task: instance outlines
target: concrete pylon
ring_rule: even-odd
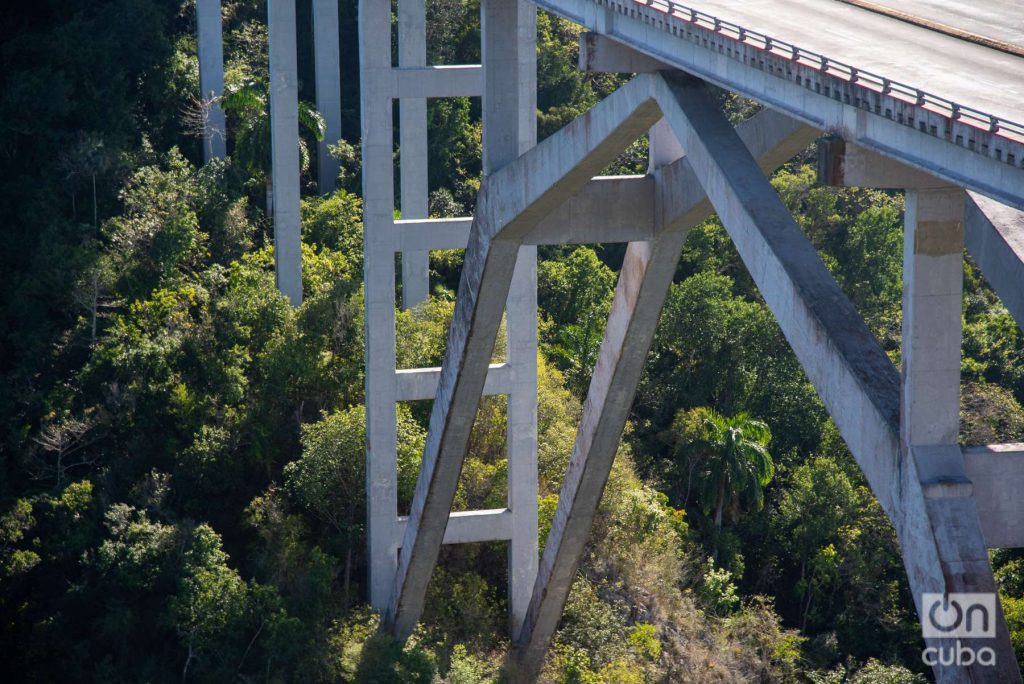
[[[221,7],[221,0],[196,0],[197,40],[200,83],[200,100],[204,115],[203,140],[203,158],[205,163],[214,158],[224,158],[226,154],[226,130],[225,115],[217,100],[223,96],[224,82]]]
[[[323,139],[318,145],[318,189],[321,195],[335,191],[340,164],[328,151],[328,145],[336,144],[341,138],[341,110],[338,0],[313,0],[314,58],[316,102],[317,109],[324,119],[325,131]]]
[[[395,253],[402,253],[404,306],[416,305],[427,296],[426,255],[430,249],[467,248],[469,254],[469,218],[427,219],[425,99],[429,97],[483,96],[485,173],[494,172],[532,146],[535,140],[535,9],[531,2],[487,0],[483,5],[484,65],[425,66],[424,0],[403,0],[399,5],[399,66],[392,66],[390,11],[387,3],[365,0],[360,3],[360,23],[366,316],[367,478],[371,604],[386,613],[385,624],[396,636],[405,637],[418,620],[423,594],[441,543],[509,541],[510,620],[517,625],[525,612],[537,565],[536,442],[536,247],[511,247],[506,290],[489,299],[488,317],[500,322],[503,307],[509,320],[509,355],[504,363],[482,365],[475,394],[507,394],[509,492],[505,509],[450,513],[451,499],[433,499],[427,507],[420,499],[427,486],[419,486],[409,519],[398,516],[397,497],[395,406],[398,401],[435,398],[435,414],[446,401],[451,380],[438,368],[397,369],[395,363]],[[395,221],[392,110],[395,99],[400,107],[402,220]],[[435,429],[421,468],[420,483],[432,480],[436,463],[430,450],[438,444]],[[504,89],[485,92],[486,77],[499,84],[516,83],[510,97]],[[445,357],[455,354],[462,341],[450,339]],[[458,471],[444,470],[446,478],[457,483]],[[457,308],[469,301],[460,288]],[[412,551],[426,545],[430,558]]]
[[[268,22],[270,97],[272,209],[275,258],[275,276],[278,288],[289,300],[294,307],[302,303],[300,199],[300,166],[298,142],[298,92],[295,0],[267,0]]]

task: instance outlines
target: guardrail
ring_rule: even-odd
[[[722,35],[775,56],[786,58],[798,65],[817,69],[823,73],[904,101],[913,105],[932,108],[948,113],[949,118],[992,133],[1010,134],[1024,142],[1024,125],[982,111],[839,61],[788,42],[723,19],[673,0],[632,0],[637,4],[662,12],[673,18]]]

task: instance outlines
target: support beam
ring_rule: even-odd
[[[291,0],[268,0],[271,148],[272,211],[274,232],[275,274],[278,289],[287,297],[293,306],[301,305],[302,300],[300,217],[300,169],[298,139],[298,93],[295,2]]]
[[[203,139],[203,157],[205,163],[214,158],[224,158],[226,154],[226,128],[224,111],[218,103],[218,99],[223,96],[224,84],[221,7],[221,0],[196,0],[197,40],[200,82],[200,103],[203,109],[204,120]]]
[[[672,66],[631,48],[604,35],[588,31],[581,33],[579,37],[580,45],[578,61],[578,68],[583,71],[598,73],[652,73],[664,70],[673,70]]]
[[[970,480],[966,476],[962,454],[958,442],[959,431],[963,247],[964,189],[958,188],[907,190],[904,232],[901,447],[913,455],[926,501],[927,511],[946,584],[943,591],[997,593]],[[988,647],[996,651],[995,666],[975,665],[961,668],[934,666],[936,678],[941,681],[1011,681],[1020,679],[1008,631],[997,600],[996,638],[935,640],[954,650],[960,643],[976,651]]]
[[[707,218],[713,211],[670,128],[662,120],[651,131],[651,179],[654,185],[652,202],[656,215],[653,242],[629,244],[616,288],[613,303],[558,506],[545,549],[526,624],[515,638],[509,658],[509,672],[513,682],[532,682],[543,663],[544,655],[563,610],[621,435],[665,297],[675,271],[682,245],[690,228]],[[816,139],[817,131],[774,112],[764,111],[739,125],[736,133],[766,171],[772,171]]]
[[[922,608],[923,594],[970,590],[964,574],[945,562],[951,540],[936,538],[943,532],[933,527],[919,466],[915,450],[899,448],[900,382],[894,368],[768,183],[744,149],[702,83],[669,76],[657,99],[686,151],[747,268],[862,469],[876,496],[895,526],[918,611]],[[964,681],[984,675],[968,670],[939,667],[935,673],[939,681]],[[1018,681],[1012,653],[998,664],[1007,681]],[[1010,643],[1003,625],[1001,643]]]
[[[442,544],[461,544],[512,540],[513,518],[511,509],[505,508],[456,512],[450,513]],[[401,544],[408,522],[408,517],[398,517],[395,544]]]
[[[483,71],[480,65],[444,65],[438,66],[400,67],[392,70],[393,87],[392,92],[395,98],[414,98],[477,97],[481,95],[483,90]]]
[[[391,94],[392,45],[391,44],[391,4],[374,0],[359,0],[359,39],[361,106],[361,141],[364,239],[366,446],[366,476],[369,601],[377,611],[386,611],[394,583],[398,551],[396,526],[398,513],[396,408],[397,394],[395,322],[395,251],[393,141],[393,112]]]
[[[563,129],[483,180],[463,268],[452,325],[446,346],[438,392],[434,402],[426,444],[408,526],[400,556],[393,595],[383,624],[397,639],[406,639],[421,615],[426,588],[438,554],[455,492],[505,300],[509,292],[522,238],[544,216],[577,191],[657,119],[657,108],[649,96],[650,78],[641,75]],[[516,150],[515,140],[508,148]]]
[[[418,368],[396,370],[397,388],[398,401],[432,400],[436,395],[441,374],[441,368]],[[512,391],[513,381],[512,366],[507,363],[489,364],[482,395],[491,395],[508,394]]]
[[[1024,443],[969,447],[963,449],[964,468],[967,477],[972,483],[982,530],[987,548],[1024,548],[1024,498],[1020,494],[1024,489]]]
[[[525,683],[535,681],[544,661],[544,657],[563,610],[600,501],[654,334],[662,307],[677,266],[687,230],[667,230],[653,242],[631,242],[628,246],[618,280],[612,306],[555,515],[553,519],[527,615],[509,656],[508,672],[511,683]],[[655,168],[675,161],[683,154],[670,131],[657,123],[651,131],[651,165]]]
[[[1024,289],[1020,286],[1024,281],[1024,213],[973,192],[968,192],[965,217],[966,227],[965,239],[968,250],[977,263],[986,279],[998,295],[1019,326],[1024,330]]]
[[[537,416],[538,379],[537,298],[537,248],[524,244],[519,249],[506,303],[508,364],[512,367],[512,382],[506,408],[506,446],[508,473],[507,505],[512,515],[512,527],[507,556],[509,603],[508,623],[512,635],[519,629],[525,617],[537,572],[539,535],[538,511]],[[482,103],[483,123],[484,174],[490,175],[533,148],[537,143],[536,7],[528,0],[483,0],[481,10],[482,55],[486,81]],[[515,92],[514,102],[507,91]]]
[[[318,164],[318,189],[321,195],[332,192],[336,189],[340,163],[329,153],[328,145],[336,144],[341,138],[341,104],[338,0],[313,0],[314,58],[316,105],[325,122],[325,134],[318,146],[317,160]]]
[[[426,219],[428,215],[427,156],[427,99],[407,97],[399,90],[399,134],[401,217],[407,220]],[[426,67],[426,33],[425,0],[398,0],[398,58],[400,67]],[[429,294],[429,252],[425,250],[403,251],[401,259],[402,271],[402,296],[403,308],[411,308],[425,301]]]
[[[1024,330],[1024,291],[1018,285],[1024,281],[1024,213],[976,193],[968,191],[965,208],[965,245],[987,280],[1020,327]],[[865,187],[922,190],[949,187],[947,183],[936,177],[855,145],[848,144],[840,138],[830,137],[820,141],[818,149],[818,179],[821,184],[845,187]]]

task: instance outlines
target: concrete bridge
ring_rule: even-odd
[[[665,0],[482,0],[482,65],[427,66],[424,0],[398,0],[398,64],[392,62],[390,2],[360,0],[360,30],[366,310],[370,601],[384,612],[384,629],[403,640],[415,627],[442,543],[509,540],[510,676],[515,682],[535,679],[569,592],[688,229],[715,210],[896,530],[915,604],[925,623],[926,595],[996,592],[986,549],[1024,545],[1024,445],[958,445],[963,252],[966,248],[1020,325],[1024,314],[1024,18],[1012,0],[995,0],[978,9],[942,0],[690,0],[691,6]],[[536,486],[536,244],[627,242],[628,247],[551,531],[538,564]],[[765,175],[827,133],[819,148],[819,179],[826,184],[906,189],[902,369],[895,369],[776,195]],[[536,144],[535,24],[537,7],[585,25],[581,69],[637,74],[628,84],[544,142]],[[428,219],[426,209],[426,97],[482,97],[484,176],[473,218]],[[401,255],[402,302],[409,307],[426,298],[428,249],[467,249],[443,365],[432,369],[397,369],[395,357],[396,253]],[[483,394],[508,394],[509,503],[503,509],[450,513],[476,409]],[[410,517],[397,516],[395,407],[398,401],[435,400]],[[294,0],[269,0],[272,93],[286,92],[272,115],[275,137],[293,142]],[[941,682],[1021,682],[999,603],[994,638],[962,638],[964,646],[994,649],[997,664],[934,667]],[[297,167],[275,138],[274,175],[276,240],[297,242]],[[642,177],[594,177],[627,145],[650,132],[650,171]],[[713,102],[709,82],[763,103],[764,110],[733,129]],[[402,220],[395,220],[392,111],[399,103]],[[489,363],[503,312],[508,315],[508,359]],[[326,31],[317,48],[318,72],[337,51]],[[279,251],[278,273],[298,273],[293,256]],[[928,637],[928,646],[947,647],[956,640]]]

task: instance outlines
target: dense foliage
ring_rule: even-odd
[[[329,141],[343,163],[338,190],[328,193],[303,176],[303,306],[293,309],[275,288],[266,191],[266,31],[261,1],[224,1],[230,159],[202,165],[196,131],[198,82],[193,4],[186,0],[42,0],[0,9],[0,215],[7,246],[0,259],[0,676],[5,681],[333,681],[495,682],[507,647],[505,547],[497,543],[444,548],[419,630],[404,649],[375,634],[378,617],[366,606],[362,280],[354,0],[342,0],[345,141]],[[633,412],[543,676],[551,682],[924,682],[919,637],[895,536],[716,218],[693,229],[671,288]],[[539,268],[540,340],[538,400],[541,540],[549,530],[615,283],[622,245],[543,248]],[[774,175],[773,184],[895,363],[900,351],[902,196],[816,186],[808,152]],[[1016,324],[970,263],[964,270],[963,442],[1020,441],[1024,433],[1024,344]],[[431,213],[439,217],[471,211],[480,177],[480,106],[466,97],[429,101]],[[538,133],[548,136],[617,87],[623,77],[580,73],[575,67],[579,28],[541,12],[538,23]],[[460,251],[432,253],[433,297],[415,310],[396,312],[399,364],[404,367],[439,364],[461,265]],[[479,411],[455,503],[458,509],[502,506],[507,489],[504,402],[494,396]],[[478,0],[427,0],[432,63],[479,60]],[[398,411],[400,507],[409,507],[430,407],[415,401]],[[992,555],[1017,651],[1024,656],[1024,555],[1003,550]],[[647,146],[641,139],[613,164],[614,172],[642,172]],[[320,116],[304,103],[303,160],[314,154]],[[301,58],[302,100],[313,101],[310,55]],[[736,120],[751,112],[751,104],[723,94],[722,103]],[[309,3],[300,3],[300,46],[309,46]]]

